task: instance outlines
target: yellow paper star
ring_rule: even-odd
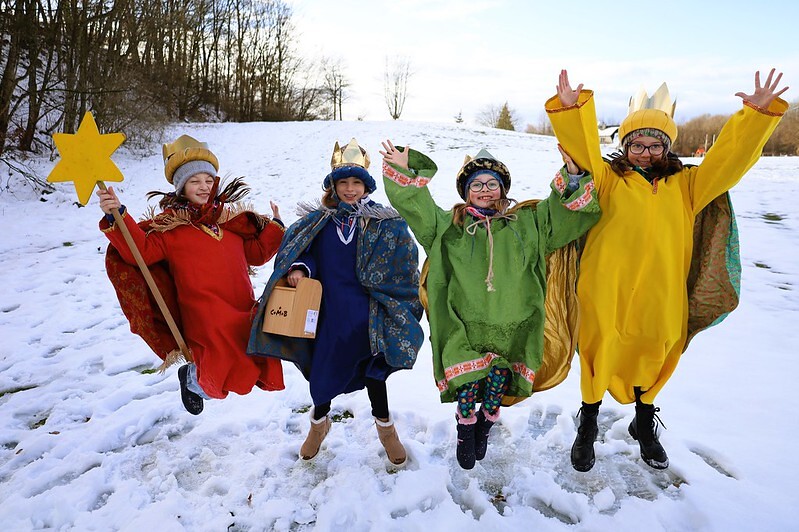
[[[120,182],[124,179],[120,170],[110,158],[113,153],[125,140],[124,134],[118,133],[100,134],[98,128],[91,112],[86,112],[77,132],[73,134],[56,133],[52,135],[54,142],[61,156],[61,160],[55,166],[47,178],[47,182],[60,182],[73,181],[80,203],[86,206],[98,181],[107,181]]]

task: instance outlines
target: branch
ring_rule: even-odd
[[[36,189],[51,192],[55,191],[53,185],[37,176],[33,171],[26,167],[15,164],[6,158],[0,157],[0,162],[4,163],[10,169],[20,175]]]

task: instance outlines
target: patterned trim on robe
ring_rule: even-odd
[[[412,178],[396,170],[386,163],[383,163],[383,176],[403,187],[413,185],[419,188],[427,186],[431,178],[419,177],[419,176]]]
[[[499,357],[496,353],[488,352],[483,357],[459,363],[444,369],[445,378],[436,383],[439,390],[443,392],[449,388],[448,381],[464,374],[484,370],[490,367],[492,362]],[[520,362],[512,364],[511,368],[513,372],[518,374],[523,378],[532,384],[535,378],[535,371]]]
[[[564,204],[564,207],[572,211],[576,211],[581,210],[587,206],[593,199],[592,193],[594,189],[594,185],[593,181],[586,183],[584,192],[581,196],[574,200],[568,203]]]
[[[572,211],[581,210],[592,201],[592,193],[595,188],[593,181],[589,181],[585,186],[584,193],[578,198],[562,206]],[[552,183],[554,187],[561,195],[566,191],[567,185],[562,174],[559,170],[555,176]]]

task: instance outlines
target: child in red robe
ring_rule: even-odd
[[[178,369],[182,401],[187,411],[196,416],[203,410],[203,399],[222,399],[230,392],[246,395],[255,385],[267,391],[284,389],[282,369],[279,359],[247,356],[246,351],[255,299],[247,267],[262,265],[274,256],[280,244],[284,230],[277,207],[272,203],[273,220],[234,204],[250,191],[240,179],[235,179],[219,193],[218,160],[205,144],[185,135],[163,147],[166,179],[176,189],[171,193],[151,192],[147,197],[163,196],[159,204],[163,211],[137,224],[125,211],[113,189],[97,190],[101,208],[106,215],[100,222],[100,228],[111,242],[106,261],[108,273],[133,332],[140,335],[163,361],[162,370],[180,360],[180,352],[147,288],[133,256],[111,214],[113,208],[118,208],[142,256],[148,265],[189,348],[193,361]]]

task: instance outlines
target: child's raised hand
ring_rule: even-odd
[[[293,270],[287,274],[286,278],[288,283],[291,287],[296,287],[301,279],[307,277],[306,272],[301,268]]]
[[[568,154],[559,143],[557,147],[562,157],[563,161],[566,166],[568,173],[572,175],[578,175],[582,173],[582,171]]]
[[[106,214],[110,214],[113,209],[118,209],[121,207],[121,203],[112,187],[108,187],[106,190],[98,189],[96,193],[100,201],[100,209]]]
[[[568,77],[568,72],[564,68],[560,73],[556,90],[558,96],[563,107],[569,107],[577,103],[580,92],[583,87],[582,83],[578,85],[576,89],[572,89]]]
[[[277,204],[270,200],[270,206],[273,213],[273,219],[282,220],[279,212],[279,208]]]
[[[408,168],[408,154],[409,146],[407,146],[401,150],[395,147],[389,139],[381,143],[385,151],[378,151],[383,157],[385,162],[390,163],[407,170]]]
[[[755,72],[755,89],[753,94],[749,95],[743,92],[739,92],[735,94],[743,99],[760,108],[767,109],[772,102],[786,91],[789,87],[785,87],[778,91],[776,91],[782,76],[782,72],[778,73],[773,82],[771,82],[776,69],[772,68],[767,78],[764,86],[761,86],[760,79],[760,71]]]

